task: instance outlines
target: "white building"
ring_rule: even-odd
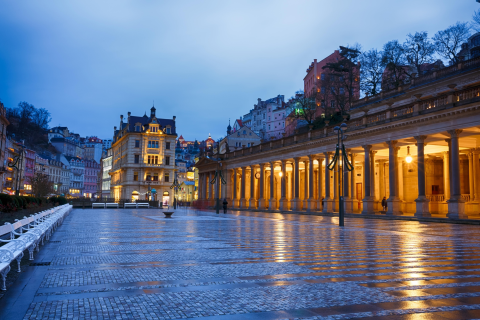
[[[101,175],[102,173],[101,182],[101,192],[100,197],[103,198],[110,198],[110,193],[111,177],[109,173],[112,168],[112,149],[108,149],[107,152],[107,157],[103,158],[101,164]]]
[[[234,132],[231,129],[228,125],[227,132],[227,136],[221,140],[219,144],[220,146],[220,154],[226,153],[226,148],[228,143],[229,151],[239,150],[243,148],[248,148],[261,143],[261,140],[259,136],[249,128],[245,126],[241,128]]]

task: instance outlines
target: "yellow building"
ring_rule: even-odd
[[[146,114],[142,117],[132,116],[128,111],[127,123],[123,119],[123,115],[120,116],[120,128],[114,127],[114,137],[112,145],[112,168],[110,172],[111,178],[111,196],[117,200],[159,200],[166,204],[173,204],[173,192],[170,188],[174,180],[175,164],[175,141],[176,137],[175,116],[171,119],[161,119],[156,117],[155,113],[156,109],[152,106],[150,118]],[[152,192],[153,188],[157,192]]]

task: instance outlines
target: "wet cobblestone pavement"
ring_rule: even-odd
[[[172,219],[166,219],[156,210],[91,209],[87,210],[76,209],[68,216],[63,224],[36,257],[35,262],[44,262],[50,265],[28,267],[0,302],[0,319],[170,319],[193,318],[214,320],[233,319],[480,319],[480,226],[355,218],[346,218],[346,227],[339,229],[336,218],[304,215],[243,212],[232,212],[227,215],[183,209],[177,211]]]

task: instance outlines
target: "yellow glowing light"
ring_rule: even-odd
[[[279,176],[282,177],[283,176],[283,172],[279,172]]]
[[[410,150],[409,152],[410,147],[408,145],[407,147],[407,155],[405,159],[407,163],[411,163],[412,162],[412,158],[410,154]]]

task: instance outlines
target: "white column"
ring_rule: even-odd
[[[265,210],[266,208],[266,200],[264,194],[264,165],[262,162],[260,165],[259,193],[259,197],[258,208],[260,210]]]
[[[296,157],[298,158],[294,158],[294,170],[293,174],[294,184],[294,194],[293,199],[291,203],[292,207],[292,210],[295,211],[300,210],[299,188],[299,162],[300,158]]]
[[[465,212],[465,201],[461,198],[460,187],[460,170],[459,147],[459,136],[462,131],[458,129],[456,130],[449,130],[448,132],[450,135],[451,142],[450,143],[450,147],[451,177],[451,198],[447,201],[448,205],[448,212],[447,217],[451,219],[464,219],[468,218]]]
[[[363,199],[363,209],[362,214],[374,214],[374,198],[371,194],[372,190],[372,183],[371,185],[372,176],[370,171],[372,167],[371,164],[371,158],[370,160],[371,150],[372,146],[370,145],[363,146],[365,155],[364,156],[364,176],[365,184],[364,188],[365,192],[365,196]]]
[[[326,152],[324,153],[325,157],[325,197],[323,203],[324,203],[323,208],[323,213],[333,213],[333,201],[331,197],[330,184],[330,176],[331,172],[328,168],[328,163],[329,165],[331,153],[330,152]]]
[[[255,198],[256,193],[255,192],[255,168],[252,164],[250,167],[250,190],[249,209],[252,209],[250,210],[256,209],[256,202],[257,202]]]
[[[317,190],[318,194],[317,195],[317,205],[318,211],[324,210],[323,209],[322,203],[323,197],[323,184],[322,173],[323,167],[322,165],[323,159],[319,157],[320,158],[317,158],[318,163],[317,180],[317,186],[318,184]]]
[[[269,210],[276,210],[276,200],[274,194],[275,194],[274,178],[275,178],[274,174],[274,162],[270,162],[270,193],[269,206]]]
[[[426,196],[426,192],[425,173],[425,164],[424,143],[427,136],[417,136],[413,137],[417,140],[417,161],[418,183],[418,198],[415,200],[416,204],[416,208],[415,217],[430,217],[431,215],[429,209],[429,200]]]
[[[351,205],[352,213],[356,211],[358,211],[358,201],[356,197],[356,177],[355,162],[356,154],[352,153],[351,153],[350,157],[352,166],[353,166],[353,170],[351,172],[350,190]]]
[[[286,194],[286,165],[287,161],[282,159],[281,164],[281,171],[282,175],[280,179],[281,179],[281,197],[279,205],[279,210],[283,211],[288,210],[288,202]]]
[[[450,199],[450,169],[449,152],[447,152],[449,151],[443,152],[443,175],[444,197],[444,201],[446,201]]]
[[[310,212],[315,210],[316,208],[316,202],[314,198],[314,158],[311,154],[308,157],[308,164],[309,162],[308,171],[308,196],[307,211]]]
[[[389,146],[389,183],[390,195],[387,201],[388,204],[387,215],[401,215],[402,213],[400,209],[400,201],[397,194],[398,187],[397,183],[398,173],[398,147],[396,147],[397,141],[395,140],[386,142]]]

